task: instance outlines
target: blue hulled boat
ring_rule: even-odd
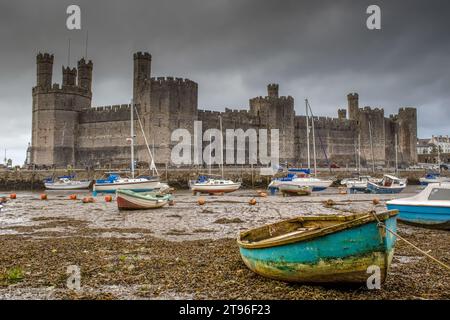
[[[368,181],[367,184],[367,190],[372,193],[381,194],[394,194],[402,192],[406,187],[406,180],[390,175],[384,175],[382,180],[380,182]]]
[[[427,173],[425,177],[419,179],[420,183],[420,184],[425,186],[429,184],[430,183],[435,183],[450,182],[450,178],[440,176],[440,174],[439,173],[435,173],[429,172],[431,173]]]
[[[395,209],[399,211],[399,220],[403,222],[419,226],[446,230],[450,230],[450,183],[434,183],[428,185],[425,189],[418,194],[412,197],[401,199],[392,200],[387,202],[388,209]]]
[[[378,265],[381,270],[381,281],[385,280],[393,255],[396,238],[382,227],[378,226],[378,222],[374,215],[392,231],[396,231],[396,216],[398,212],[394,210],[381,213],[369,213],[360,215],[344,216],[329,216],[300,217],[242,232],[237,239],[243,261],[251,270],[263,276],[279,280],[306,283],[366,283],[368,276],[367,270],[369,266]]]

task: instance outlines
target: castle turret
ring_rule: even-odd
[[[92,76],[93,64],[91,60],[90,59],[87,63],[83,57],[82,59],[78,61],[78,86],[83,89],[88,90],[86,91],[91,92],[92,84]]]
[[[37,87],[46,88],[50,88],[52,84],[52,74],[54,57],[52,54],[44,53],[45,54],[40,53],[39,52],[36,58],[37,70],[37,84],[36,82]]]
[[[270,84],[267,86],[268,92],[268,96],[271,97],[278,98],[279,96],[279,92],[278,94],[279,89],[279,85],[277,84]]]
[[[134,54],[134,64],[133,87],[133,98],[135,103],[144,105],[146,101],[142,101],[146,98],[145,97],[149,98],[150,88],[151,64],[152,58],[150,54],[146,52],[138,52]]]
[[[358,119],[359,107],[359,95],[356,93],[351,93],[347,95],[348,103],[348,109],[349,119],[352,120],[356,120]]]
[[[346,119],[347,114],[347,110],[345,109],[339,109],[338,112],[338,118],[341,119]]]
[[[401,161],[407,163],[416,163],[417,161],[417,109],[409,107],[407,108],[400,108],[398,115],[398,138],[399,150],[401,154]]]
[[[76,68],[64,67],[63,65],[62,70],[63,77],[62,80],[62,85],[65,86],[76,86],[77,69]]]

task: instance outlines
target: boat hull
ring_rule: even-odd
[[[233,192],[239,189],[241,185],[240,183],[235,183],[237,184],[221,185],[212,185],[192,184],[190,189],[194,192],[207,193],[211,194],[218,193],[228,193]]]
[[[450,182],[450,180],[447,178],[437,178],[433,179],[421,178],[419,180],[421,186],[427,186],[428,184],[437,183],[446,183]]]
[[[119,210],[140,210],[155,209],[160,208],[168,204],[169,200],[167,197],[160,199],[145,199],[142,197],[133,196],[132,194],[128,194],[122,193],[119,190],[117,193],[117,203]]]
[[[405,186],[399,187],[385,187],[377,185],[373,183],[369,182],[367,185],[367,190],[372,193],[381,194],[397,194],[402,192],[405,188]]]
[[[278,186],[279,191],[284,195],[289,195],[306,196],[311,194],[312,190],[312,188],[307,186],[301,186],[289,184],[282,184]]]
[[[141,181],[143,182],[121,183],[108,183],[94,184],[93,191],[101,193],[114,193],[118,190],[122,189],[129,190],[136,192],[143,192],[152,191],[158,188],[161,182],[158,181]]]
[[[245,264],[253,271],[263,276],[278,280],[315,284],[336,283],[358,284],[365,283],[370,275],[367,270],[371,266],[379,266],[381,273],[381,281],[384,281],[393,256],[396,237],[377,226],[376,220],[366,224],[326,235],[319,238],[277,246],[265,248],[251,249],[240,247],[240,253]],[[396,219],[394,215],[384,222],[391,231],[396,231]]]
[[[80,183],[62,184],[48,183],[48,182],[44,184],[46,189],[51,190],[80,190],[89,189],[90,185],[91,185],[91,181],[80,181]]]
[[[394,209],[400,212],[398,217],[399,221],[409,224],[422,227],[445,230],[450,230],[450,207],[434,206],[415,205],[395,204],[391,204],[387,204],[388,209]]]

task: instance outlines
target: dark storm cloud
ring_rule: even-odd
[[[448,134],[450,114],[450,37],[449,28],[450,2],[444,0],[334,1],[191,0],[129,1],[0,1],[0,148],[7,147],[18,162],[23,160],[31,129],[31,88],[35,83],[35,54],[39,51],[48,51],[55,54],[54,82],[61,82],[61,64],[67,65],[67,43],[71,39],[71,66],[84,54],[85,34],[89,30],[88,57],[94,61],[93,105],[103,105],[128,102],[131,97],[132,51],[150,51],[153,56],[153,75],[187,77],[199,83],[199,107],[221,110],[225,107],[246,108],[250,97],[265,94],[265,85],[270,82],[279,82],[281,94],[295,96],[297,113],[303,113],[303,99],[308,96],[316,114],[335,116],[337,107],[346,106],[346,93],[356,91],[360,93],[361,105],[384,107],[387,114],[396,112],[399,106],[417,106],[419,110],[419,134],[424,137],[433,134]],[[82,11],[82,31],[68,31],[65,27],[66,9],[69,4],[79,4]],[[365,28],[366,9],[369,4],[379,4],[382,10],[382,31],[370,31]]]

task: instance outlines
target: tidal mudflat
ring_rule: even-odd
[[[174,205],[155,210],[119,212],[115,202],[107,202],[99,195],[94,203],[83,204],[81,200],[69,200],[68,193],[48,192],[48,200],[39,200],[39,193],[17,193],[17,199],[8,201],[0,213],[0,299],[79,299],[86,298],[109,299],[403,299],[450,299],[450,273],[402,241],[397,241],[395,256],[387,280],[378,291],[362,287],[355,288],[310,286],[286,283],[267,279],[250,272],[242,262],[235,240],[238,231],[300,215],[329,214],[349,214],[370,210],[385,211],[384,202],[399,195],[339,195],[337,189],[331,188],[308,197],[284,197],[279,196],[257,197],[257,205],[249,205],[248,201],[257,195],[256,190],[242,190],[225,196],[201,196],[207,201],[203,206],[197,205],[198,197],[187,191],[176,191]],[[447,264],[450,263],[450,232],[412,227],[399,223],[398,230],[400,235]],[[67,289],[67,268],[71,265],[78,265],[81,271],[81,291]],[[417,192],[417,187],[411,186],[400,196],[407,196]],[[377,197],[381,202],[375,206],[372,201]],[[78,193],[78,199],[86,194]],[[332,199],[332,205],[324,203]]]

